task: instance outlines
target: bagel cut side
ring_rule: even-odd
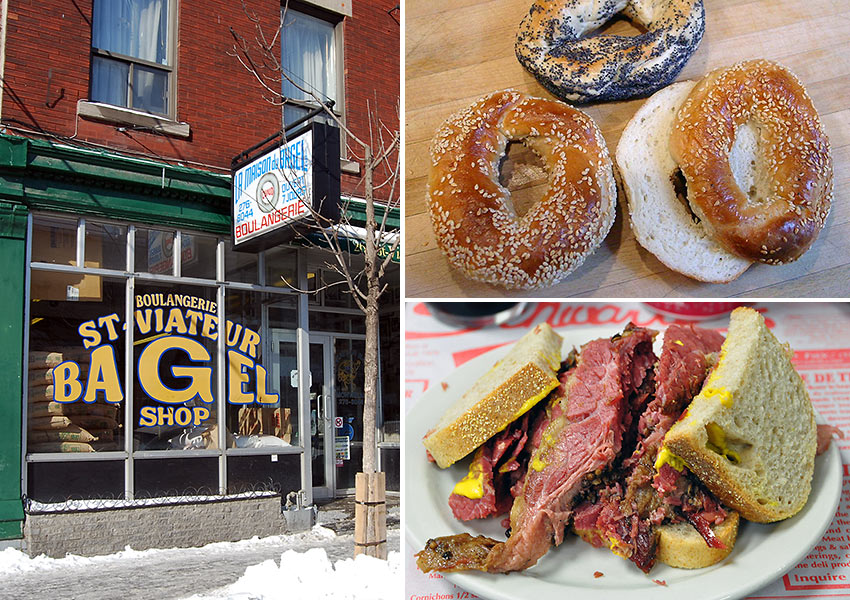
[[[560,102],[529,97],[516,91],[508,90],[487,95],[448,119],[436,133],[431,146],[431,166],[428,183],[428,205],[437,242],[451,264],[472,279],[513,289],[533,289],[556,284],[579,266],[602,242],[614,222],[616,193],[612,162],[605,141],[593,120],[584,113]],[[516,214],[509,191],[499,183],[499,164],[509,141],[521,141],[541,158],[548,172],[548,190],[521,218]]]
[[[752,263],[725,250],[703,226],[690,210],[682,190],[677,188],[677,178],[681,177],[678,166],[669,152],[669,137],[677,112],[695,85],[694,80],[675,83],[655,93],[644,103],[624,129],[616,150],[616,161],[625,194],[621,204],[628,210],[632,229],[638,242],[670,269],[703,282],[724,283],[737,279]]]
[[[519,26],[515,44],[515,52],[520,63],[547,89],[559,98],[578,103],[625,99],[648,95],[673,81],[699,45],[705,29],[705,13],[702,0],[614,0],[603,2],[588,0],[536,0]],[[635,36],[592,34],[619,13],[647,30]]]

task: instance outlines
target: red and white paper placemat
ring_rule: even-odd
[[[748,597],[761,599],[778,598],[850,597],[850,407],[850,304],[794,303],[759,303],[752,306],[764,315],[767,323],[781,341],[788,342],[794,350],[794,363],[806,382],[814,405],[827,422],[844,430],[849,438],[838,442],[844,466],[844,488],[836,516],[822,540],[794,569]],[[515,341],[534,324],[545,321],[560,332],[600,326],[623,326],[631,321],[638,325],[662,329],[672,322],[693,316],[676,316],[668,310],[639,303],[532,303],[520,317],[497,327],[462,329],[442,324],[433,318],[424,303],[407,303],[405,318],[405,410],[409,410],[429,387],[441,385],[444,376],[467,361],[492,349]],[[453,584],[436,573],[423,574],[416,568],[414,555],[419,549],[405,545],[406,600],[459,600],[478,597]],[[710,317],[698,310],[701,326],[725,329],[728,323],[727,312]],[[421,451],[415,440],[407,440],[406,452]]]

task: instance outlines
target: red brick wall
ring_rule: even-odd
[[[77,100],[88,98],[91,32],[92,0],[45,0],[39,1],[9,0],[5,84],[2,120],[9,125],[108,146],[117,150],[137,152],[194,166],[229,169],[231,157],[274,132],[280,123],[280,108],[268,104],[254,78],[228,52],[233,44],[230,27],[253,41],[254,29],[237,0],[179,0],[177,55],[177,120],[191,124],[191,138],[182,139],[138,131],[119,132],[117,126],[76,118]],[[353,17],[344,22],[345,49],[346,121],[359,137],[368,138],[366,99],[374,104],[377,97],[378,114],[395,132],[399,128],[396,110],[399,93],[399,26],[387,12],[398,2],[386,0],[354,0]],[[273,33],[279,22],[280,3],[273,0],[247,0],[251,10],[259,16],[266,32]],[[360,177],[343,176],[343,193],[356,193]]]
[[[398,0],[353,0],[353,17],[344,23],[345,50],[344,71],[346,94],[346,125],[362,140],[369,141],[369,111],[394,132],[399,131],[400,75],[400,40],[399,11],[391,11],[399,4]],[[357,182],[343,180],[343,192],[362,193],[362,185],[352,189]],[[356,146],[350,145],[357,155],[363,154]],[[372,131],[377,131],[373,124]]]

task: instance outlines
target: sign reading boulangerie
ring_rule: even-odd
[[[339,129],[324,123],[314,122],[291,136],[287,141],[237,165],[232,173],[233,189],[233,247],[239,250],[256,251],[288,241],[296,235],[295,224],[312,224],[311,213],[316,213],[335,223],[339,217],[340,175]]]

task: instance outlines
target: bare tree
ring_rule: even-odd
[[[325,116],[333,121],[344,132],[348,154],[363,164],[362,178],[358,186],[365,198],[366,219],[363,246],[364,259],[362,268],[353,264],[346,234],[351,232],[350,223],[332,223],[306,202],[311,217],[325,244],[321,246],[314,244],[300,230],[296,235],[306,243],[320,247],[330,253],[325,265],[336,272],[359,308],[365,315],[366,333],[364,362],[363,453],[362,472],[375,473],[377,464],[375,443],[378,375],[378,319],[379,299],[389,286],[383,279],[387,268],[399,247],[400,235],[387,231],[390,208],[398,206],[398,182],[400,170],[400,139],[397,125],[399,121],[398,106],[395,107],[395,126],[389,126],[380,119],[376,98],[367,102],[369,121],[368,136],[356,135],[315,92],[292,78],[282,67],[277,49],[286,19],[286,6],[273,34],[266,33],[260,19],[242,0],[243,9],[254,29],[252,41],[230,27],[234,42],[231,53],[256,80],[264,97],[271,105],[284,107],[289,100],[282,95],[282,82],[287,81],[312,98]],[[376,193],[382,196],[385,204],[380,215],[376,209]]]

